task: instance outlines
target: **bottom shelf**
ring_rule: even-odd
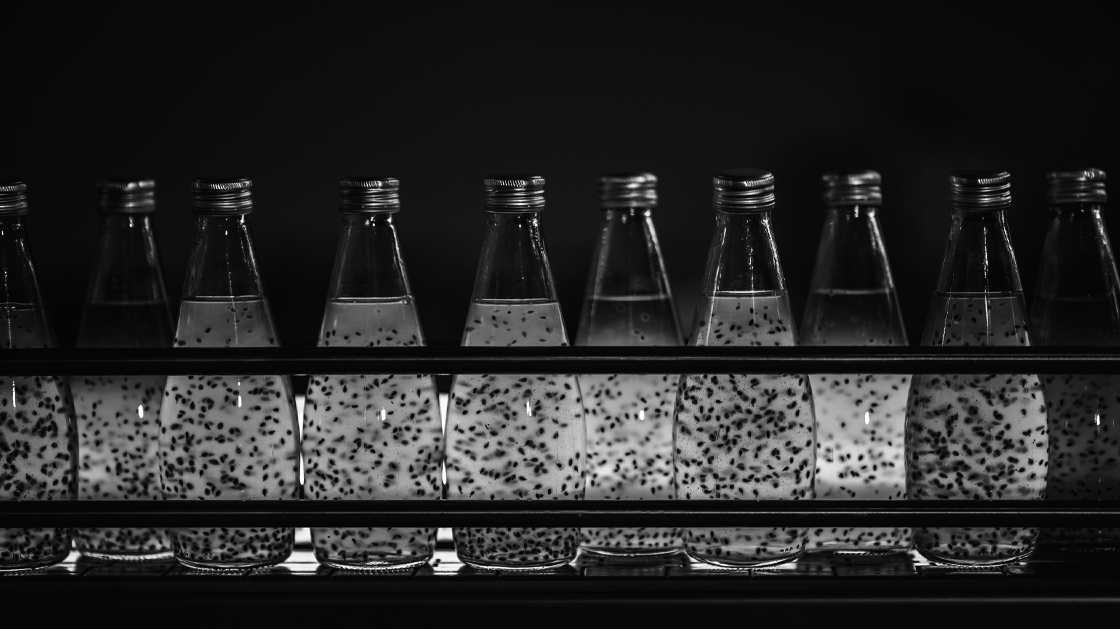
[[[794,563],[764,569],[733,571],[692,564],[680,556],[657,563],[608,565],[584,556],[562,570],[534,574],[475,571],[462,565],[448,545],[442,542],[431,565],[407,572],[360,575],[317,565],[309,546],[300,543],[287,563],[267,569],[230,575],[193,572],[171,561],[145,564],[108,564],[77,559],[76,552],[64,563],[43,571],[0,577],[0,598],[10,610],[13,604],[54,606],[59,614],[129,613],[154,615],[173,624],[179,614],[205,604],[205,619],[195,617],[191,623],[285,622],[347,617],[385,620],[458,621],[477,614],[513,624],[550,624],[554,614],[578,613],[590,623],[611,617],[653,623],[702,621],[712,609],[748,614],[751,623],[759,620],[821,622],[860,618],[853,613],[898,613],[908,627],[982,624],[993,620],[1037,623],[1045,620],[1068,621],[1070,612],[1120,611],[1120,553],[1040,554],[1027,563],[995,569],[965,569],[931,565],[914,553],[889,562],[811,554]]]

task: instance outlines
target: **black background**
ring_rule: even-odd
[[[982,9],[908,4],[896,11],[844,8],[826,11],[799,5],[777,11],[741,3],[612,14],[575,5],[540,12],[487,5],[454,14],[433,4],[414,15],[309,5],[292,12],[195,5],[157,14],[136,8],[4,16],[1,174],[28,182],[31,207],[29,225],[40,281],[63,347],[73,343],[96,239],[95,182],[104,176],[143,175],[158,179],[157,231],[170,294],[179,296],[193,234],[188,187],[195,176],[251,177],[257,208],[251,217],[257,251],[284,344],[314,345],[338,235],[337,180],[346,175],[390,174],[402,179],[401,244],[430,344],[459,342],[483,236],[482,177],[493,172],[538,172],[548,181],[544,229],[570,335],[574,334],[598,221],[595,178],[606,171],[649,170],[660,176],[661,206],[655,215],[684,327],[691,321],[713,224],[711,174],[737,165],[767,168],[777,177],[776,235],[796,315],[801,316],[822,221],[820,175],[831,169],[874,168],[885,178],[882,222],[911,340],[917,341],[941,260],[948,223],[946,175],[955,167],[987,167],[1011,170],[1015,203],[1009,222],[1029,300],[1045,228],[1044,175],[1050,169],[1091,166],[1116,173],[1116,38],[1102,14],[1067,3],[1036,16]]]

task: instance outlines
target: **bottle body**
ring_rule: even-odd
[[[441,499],[443,440],[439,401],[433,375],[385,374],[380,375],[315,375],[310,378],[304,412],[303,452],[306,496],[316,500]],[[319,347],[419,347],[425,343],[399,248],[394,217],[399,210],[399,182],[394,178],[345,178],[340,185],[343,226],[319,339]],[[311,530],[317,561],[331,567],[367,571],[400,570],[425,564],[435,551],[436,527],[377,527],[357,528],[319,527]]]
[[[914,375],[907,403],[905,444],[908,499],[968,499],[973,500],[1044,499],[1046,490],[1048,431],[1046,410],[1040,378],[1034,374]],[[931,303],[922,339],[922,346],[962,346],[1025,347],[1031,344],[1022,290],[1004,214],[1010,203],[1010,176],[1006,172],[956,171],[950,178],[952,222],[941,274]],[[975,566],[1007,564],[1023,559],[1033,551],[1038,529],[1003,527],[919,527],[914,529],[915,548],[931,561]]]
[[[814,405],[809,378],[803,374],[688,374],[681,376],[674,415],[674,477],[677,500],[812,499],[816,455]],[[720,172],[714,178],[713,206],[716,210],[716,222],[707,262],[705,284],[697,308],[689,341],[692,346],[738,347],[789,346],[799,343],[772,229],[771,214],[775,205],[774,176],[759,169],[733,169]],[[795,559],[803,552],[807,529],[795,527],[684,528],[682,535],[686,552],[695,560],[735,569],[774,565]]]
[[[575,375],[526,375],[458,374],[453,379],[445,433],[446,498],[453,500],[582,500],[585,494],[586,444],[583,404]],[[525,347],[567,345],[567,338],[541,231],[540,212],[544,207],[542,176],[500,175],[486,179],[487,226],[483,249],[461,345],[466,346]],[[453,531],[457,555],[465,564],[479,569],[544,570],[564,566],[574,559],[579,545],[579,527],[500,528],[494,527],[455,527]]]
[[[167,378],[160,414],[159,456],[162,493],[167,500],[297,500],[300,496],[298,419],[289,377],[282,375],[188,375]],[[257,268],[244,211],[250,208],[248,180],[220,181],[195,181],[195,208],[207,212],[200,216],[174,340],[175,347],[271,347],[279,344]],[[278,564],[291,554],[295,529],[279,527],[243,528],[213,527],[179,527],[171,530],[173,552],[177,561],[193,569],[215,571],[241,570]],[[208,196],[220,194],[227,207],[208,207]],[[229,208],[229,199],[249,205]]]
[[[76,496],[77,456],[77,430],[70,389],[66,379],[62,377],[0,374],[0,385],[6,393],[0,400],[0,500],[73,500]],[[0,267],[6,280],[0,298],[0,348],[46,348],[55,346],[53,331],[41,302],[21,217],[0,213]],[[66,558],[71,546],[71,531],[64,527],[48,528],[0,528],[0,573],[28,570],[50,566]],[[0,208],[8,190],[0,184]]]
[[[665,500],[674,498],[672,463],[672,418],[679,376],[660,374],[582,374],[578,378],[586,412],[587,450],[588,457],[586,498],[590,500]],[[678,346],[681,341],[677,317],[648,207],[622,207],[605,209],[576,344],[583,346]],[[656,556],[679,552],[681,543],[678,529],[662,527],[586,527],[581,530],[581,549],[602,557],[635,557]],[[605,195],[612,191],[605,185]]]
[[[1096,347],[1120,345],[1120,280],[1103,220],[1101,203],[1061,203],[1052,206],[1037,292],[1031,314],[1031,328],[1036,343],[1043,346]],[[1042,376],[1050,428],[1047,498],[1054,500],[1120,500],[1120,376],[1104,374],[1046,374]],[[1038,546],[1068,550],[1113,549],[1120,545],[1120,528],[1042,528]]]
[[[908,344],[877,218],[879,207],[864,200],[879,201],[878,173],[868,172],[825,175],[828,209],[801,331],[805,346],[849,346],[896,347]],[[904,430],[906,398],[911,380],[908,375],[880,374],[811,374],[817,425],[817,454],[814,486],[816,500],[897,500],[905,498]],[[912,532],[904,527],[823,527],[811,529],[806,550],[849,553],[900,553],[910,549]]]
[[[78,500],[161,500],[158,459],[158,419],[166,376],[117,376],[79,376],[70,379],[79,428]],[[150,214],[118,214],[106,216],[102,228],[101,243],[77,340],[78,347],[168,347],[173,337],[169,309],[156,253]],[[84,556],[108,561],[144,561],[171,557],[170,537],[165,528],[75,528],[75,545]]]

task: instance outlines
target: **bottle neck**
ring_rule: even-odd
[[[405,299],[411,294],[400,251],[393,214],[389,213],[345,214],[329,292],[329,299]]]
[[[652,221],[650,208],[633,207],[629,208],[610,208],[603,210],[603,216],[586,293],[587,297],[637,296],[669,298],[670,292],[660,247]]]
[[[0,216],[0,286],[0,302],[6,306],[23,306],[38,307],[42,305],[23,216]]]
[[[228,215],[203,215],[198,217],[195,242],[190,259],[183,295],[184,299],[232,298],[243,299],[262,298],[264,293],[245,214]]]
[[[38,348],[55,346],[53,329],[45,313],[38,287],[30,248],[22,216],[0,216],[0,348]]]
[[[489,212],[482,255],[472,296],[473,300],[522,300],[557,301],[557,295],[541,232],[539,212]]]
[[[1038,299],[1087,298],[1110,296],[1116,297],[1120,287],[1114,258],[1102,215],[1102,203],[1070,203],[1050,206],[1050,216],[1036,292]]]
[[[1006,222],[1006,209],[973,210],[955,207],[952,212],[952,224],[937,289],[941,293],[1016,293],[1022,291],[1017,265],[1012,249]]]
[[[828,208],[819,245],[811,285],[811,291],[895,291],[878,219],[878,207],[873,205],[847,205]]]
[[[97,255],[87,294],[87,303],[110,304],[167,303],[167,297],[156,247],[151,214],[115,214],[105,216],[102,221]]]
[[[705,293],[710,294],[729,292],[784,292],[786,288],[772,231],[770,210],[746,212],[728,212],[717,210],[715,227],[706,269]]]

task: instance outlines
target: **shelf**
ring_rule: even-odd
[[[284,348],[19,349],[0,351],[0,373],[70,376],[83,375],[238,375],[247,373],[312,374],[384,373],[593,374],[630,373],[867,373],[898,374],[939,373],[1120,373],[1120,353],[1114,348],[1075,348],[905,347],[874,349],[863,347],[653,347],[649,348],[573,347],[495,348],[481,347]]]
[[[941,526],[1120,527],[1120,501],[965,500],[885,501],[859,500],[659,500],[655,501],[549,500],[343,500],[83,501],[0,501],[0,516],[9,527],[223,526],[350,526],[539,526],[562,527],[605,526],[845,526]]]
[[[801,617],[826,619],[835,613],[850,613],[856,603],[874,603],[874,608],[861,607],[865,613],[884,614],[895,608],[905,612],[906,626],[944,626],[952,612],[989,614],[1005,620],[1055,618],[1071,610],[1120,607],[1120,553],[1041,554],[1027,563],[988,570],[931,566],[914,552],[891,561],[809,555],[796,562],[771,568],[737,571],[690,564],[682,556],[647,564],[610,565],[582,556],[565,569],[536,574],[478,571],[462,565],[450,548],[441,545],[430,565],[405,572],[377,574],[351,573],[319,566],[308,546],[299,546],[285,564],[262,570],[225,575],[193,572],[170,561],[150,564],[106,564],[78,560],[75,553],[65,563],[38,573],[0,577],[0,600],[68,600],[88,611],[126,603],[130,613],[191,609],[183,604],[207,604],[260,621],[324,618],[334,606],[365,609],[382,621],[421,617],[434,621],[462,620],[490,605],[486,614],[555,613],[580,610],[584,613],[625,613],[630,620],[651,622],[713,613],[714,608],[752,614],[751,619]]]

